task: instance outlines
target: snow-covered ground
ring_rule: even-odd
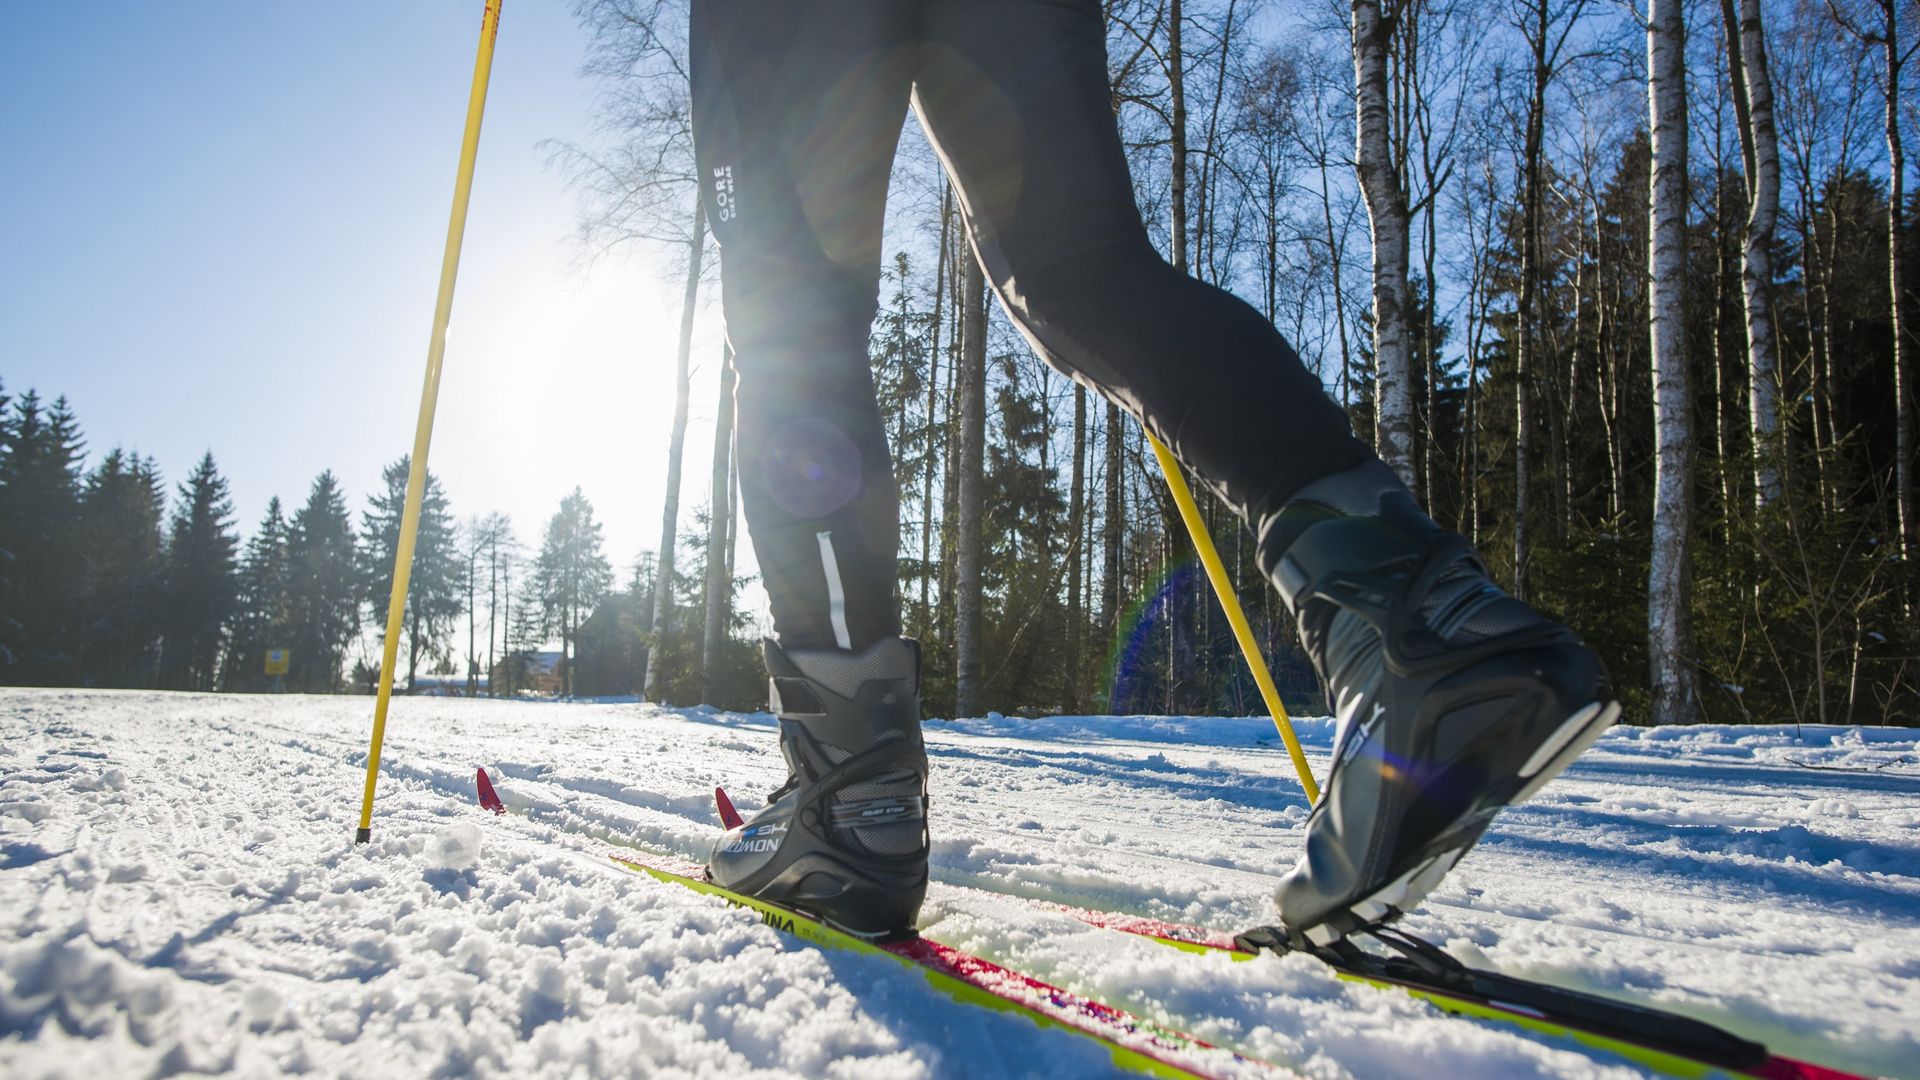
[[[613,868],[609,840],[699,858],[715,832],[710,789],[724,783],[746,810],[781,780],[770,718],[644,706],[399,700],[393,710],[372,845],[353,846],[370,699],[0,691],[0,1074],[10,1078],[190,1073],[537,1076],[666,1074],[866,1077],[1105,1074],[1111,1065],[1090,1041],[949,1001],[888,960],[808,949],[718,902]],[[1471,961],[1602,993],[1632,993],[1766,1040],[1780,1052],[1876,1074],[1920,1075],[1920,731],[1888,729],[1617,729],[1533,803],[1509,813],[1407,925]],[[1317,1076],[1637,1076],[1619,1059],[1438,1014],[1406,997],[1337,982],[1312,959],[1196,957],[1091,928],[966,884],[1234,928],[1272,919],[1268,889],[1295,857],[1307,806],[1265,720],[1126,718],[930,722],[936,879],[923,922],[932,937]],[[495,820],[473,805],[474,766],[488,765],[517,814]],[[1317,772],[1325,774],[1329,724],[1300,724]]]

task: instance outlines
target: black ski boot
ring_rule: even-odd
[[[929,846],[926,821],[927,759],[921,735],[918,687],[920,649],[912,639],[884,638],[860,653],[834,649],[785,651],[769,639],[763,648],[770,677],[771,708],[780,721],[780,745],[791,775],[762,810],[720,837],[707,864],[709,880],[730,890],[806,910],[849,932],[874,939],[911,931],[926,893]]]
[[[1296,948],[1323,948],[1351,933],[1391,922],[1418,904],[1477,841],[1500,809],[1527,799],[1608,729],[1620,711],[1601,663],[1573,633],[1496,588],[1467,540],[1432,523],[1387,466],[1375,462],[1317,481],[1296,496],[1263,531],[1262,547],[1278,557],[1265,562],[1298,622],[1303,642],[1327,685],[1339,722],[1332,772],[1307,824],[1306,852],[1276,894],[1286,935]]]

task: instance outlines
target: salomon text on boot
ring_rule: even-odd
[[[1286,937],[1294,948],[1325,948],[1350,933],[1390,922],[1418,904],[1480,837],[1498,810],[1530,797],[1611,726],[1620,711],[1601,663],[1574,634],[1496,587],[1467,540],[1432,523],[1392,472],[1378,461],[1317,481],[1295,496],[1262,530],[1263,560],[1297,620],[1304,645],[1326,683],[1339,723],[1331,774],[1307,824],[1305,854],[1276,892]]]
[[[708,862],[708,878],[729,890],[810,911],[842,929],[866,937],[887,937],[912,930],[927,886],[926,782],[928,765],[920,728],[918,642],[890,636],[857,653],[840,649],[785,650],[770,640],[765,643],[772,710],[779,720],[781,749],[789,769],[788,781],[770,796],[766,807],[720,837]]]

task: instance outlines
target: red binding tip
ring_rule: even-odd
[[[743,824],[743,820],[736,810],[723,788],[718,787],[714,789],[715,804],[724,827],[730,830],[739,827]]]
[[[503,802],[498,795],[484,767],[479,767],[476,773],[476,784],[480,806],[499,816],[507,812]]]

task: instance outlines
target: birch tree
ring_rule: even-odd
[[[727,542],[730,526],[728,511],[730,497],[735,375],[730,348],[722,358],[709,490],[708,533],[705,548],[705,565],[701,701],[710,704],[716,702],[718,669],[732,607],[732,583],[728,565]]]
[[[658,561],[658,575],[651,608],[642,625],[643,634],[655,644],[669,632],[672,615],[672,600],[677,548],[679,503],[690,388],[690,354],[705,237],[704,204],[696,200],[691,241],[687,251],[688,266],[676,354],[674,410],[667,450],[667,470]],[[653,662],[661,651],[656,647],[649,647],[643,693],[650,699],[655,699],[660,688],[661,666]]]
[[[1175,270],[1185,274],[1189,270],[1188,253],[1189,247],[1187,198],[1188,162],[1186,89],[1182,32],[1185,20],[1181,0],[1168,0],[1168,35],[1166,56],[1166,75],[1170,96],[1169,145],[1171,154],[1169,191],[1172,239],[1171,261]]]
[[[1656,450],[1652,548],[1649,575],[1649,645],[1653,724],[1691,724],[1698,716],[1698,688],[1692,660],[1688,559],[1690,534],[1692,430],[1685,325],[1687,178],[1687,108],[1685,70],[1685,30],[1681,0],[1650,0],[1646,27],[1652,167],[1649,189],[1649,309]]]
[[[980,694],[981,660],[980,622],[983,599],[982,572],[985,411],[986,314],[984,277],[977,260],[969,254],[964,259],[963,312],[959,377],[958,508],[956,557],[955,686],[955,716],[971,716],[976,710]]]
[[[1780,193],[1779,143],[1774,113],[1772,76],[1765,39],[1760,0],[1720,0],[1727,31],[1729,68],[1743,158],[1748,211],[1741,251],[1741,277],[1749,369],[1749,423],[1752,441],[1756,505],[1764,507],[1779,497],[1779,362],[1772,307],[1773,257]]]
[[[1121,632],[1122,576],[1125,501],[1123,441],[1124,429],[1123,413],[1110,399],[1106,406],[1103,427],[1103,506],[1102,531],[1101,626],[1111,640]]]
[[[1076,381],[1073,390],[1072,461],[1069,488],[1069,538],[1066,554],[1067,598],[1065,708],[1068,713],[1078,713],[1081,708],[1080,645],[1084,626],[1083,609],[1082,568],[1084,556],[1083,538],[1086,503],[1086,455],[1088,420],[1086,387]]]
[[[930,588],[933,576],[933,536],[935,529],[934,476],[942,469],[938,454],[942,441],[939,437],[940,417],[937,395],[940,383],[941,333],[943,326],[943,307],[951,280],[949,251],[955,220],[953,190],[950,182],[943,184],[938,226],[938,249],[935,264],[933,297],[934,301],[929,327],[928,371],[922,433],[925,450],[922,479],[920,545],[919,632],[929,645],[939,624],[931,607]]]
[[[1384,8],[1380,0],[1352,0],[1351,32],[1356,98],[1356,170],[1367,207],[1372,233],[1372,280],[1375,375],[1375,450],[1410,489],[1418,490],[1413,450],[1413,396],[1407,312],[1410,215],[1401,169],[1392,152],[1392,115],[1386,70],[1401,2]]]

